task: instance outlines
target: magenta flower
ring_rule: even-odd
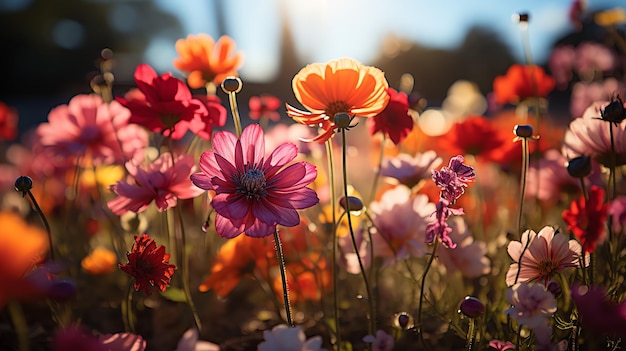
[[[452,240],[449,235],[452,231],[452,228],[448,225],[447,220],[451,215],[464,215],[463,209],[448,208],[448,200],[442,198],[436,205],[436,209],[434,213],[437,219],[426,226],[426,238],[425,242],[429,244],[434,242],[435,238],[439,238],[445,247],[453,249],[457,246]]]
[[[607,295],[605,288],[594,286],[590,287],[574,285],[571,291],[571,295],[580,316],[580,321],[583,328],[592,333],[599,336],[604,336],[626,338],[626,300],[619,303],[611,300]]]
[[[496,339],[489,341],[489,346],[494,349],[498,351],[514,350],[516,348],[514,344],[512,342],[508,341],[504,342]]]
[[[36,130],[37,142],[34,148],[36,152],[42,149],[46,154],[63,162],[68,158],[86,157],[91,159],[95,165],[110,164],[120,164],[134,157],[143,158],[143,153],[136,153],[146,147],[148,143],[147,134],[139,126],[129,124],[130,111],[117,102],[105,103],[100,96],[83,94],[72,98],[68,105],[61,105],[51,110],[48,116],[48,123],[41,124]]]
[[[126,168],[130,176],[127,181],[118,181],[111,189],[118,196],[107,203],[110,210],[119,216],[129,211],[137,213],[142,212],[153,200],[160,212],[177,205],[177,199],[189,199],[199,195],[203,192],[194,186],[188,178],[196,170],[192,155],[182,155],[173,160],[171,153],[165,153],[148,165],[138,165],[132,161],[126,162]]]
[[[117,97],[115,99],[132,111],[130,122],[142,125],[152,132],[161,133],[176,140],[181,139],[189,129],[193,130],[201,128],[195,123],[202,123],[202,118],[209,113],[204,103],[197,99],[193,98],[191,92],[185,83],[170,73],[166,73],[159,76],[148,64],[140,64],[135,71],[134,77],[139,90],[133,90],[123,98]]]
[[[459,197],[464,194],[464,189],[468,184],[474,180],[476,176],[473,168],[463,163],[464,159],[463,155],[458,155],[450,159],[448,166],[442,167],[440,171],[432,170],[432,178],[435,183],[441,190],[441,197],[449,202],[449,204],[454,204]]]
[[[216,191],[211,203],[217,213],[215,221],[216,230],[219,235],[226,238],[233,238],[242,233],[254,237],[262,237],[272,234],[278,225],[291,227],[299,224],[300,220],[297,210],[311,207],[319,202],[317,195],[312,189],[305,187],[315,180],[317,173],[315,166],[307,162],[300,162],[284,167],[297,156],[298,152],[296,145],[288,143],[282,144],[266,157],[263,129],[258,125],[254,124],[245,128],[240,138],[227,131],[215,133],[213,140],[213,150],[204,151],[199,162],[201,172],[191,175],[192,182],[201,189]]]

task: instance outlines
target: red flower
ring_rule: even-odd
[[[12,108],[4,103],[0,101],[0,140],[8,141],[13,140],[17,137],[17,130],[18,114],[16,109]]]
[[[526,98],[533,97],[545,97],[552,91],[555,85],[555,81],[552,77],[547,75],[541,67],[533,65],[527,65],[515,64],[510,67],[505,76],[497,76],[494,80],[493,85],[496,101],[500,104],[504,105],[508,103],[516,103]]]
[[[176,140],[181,139],[189,129],[193,130],[200,128],[196,124],[201,122],[202,118],[208,114],[205,104],[197,99],[192,98],[191,92],[184,82],[176,78],[170,73],[166,73],[159,76],[148,64],[141,64],[136,68],[134,77],[139,90],[129,94],[125,98],[117,97],[115,99],[132,111],[129,122],[139,124],[154,132],[162,133]]]
[[[169,263],[170,254],[165,253],[166,248],[162,245],[157,247],[155,242],[149,235],[144,233],[140,236],[135,236],[135,242],[130,252],[127,252],[128,264],[119,264],[118,267],[130,275],[135,279],[134,284],[135,291],[144,290],[147,296],[151,296],[151,287],[157,286],[160,291],[165,291],[167,285],[169,285],[176,266]]]
[[[608,209],[608,204],[604,204],[604,190],[597,186],[592,186],[588,201],[583,197],[577,200],[572,201],[570,208],[565,210],[562,215],[563,219],[568,224],[568,229],[578,238],[582,245],[584,253],[593,253],[597,244],[602,242],[606,237],[606,232],[604,224],[607,217]]]
[[[221,103],[221,99],[215,95],[194,95],[193,97],[203,103],[208,111],[208,115],[201,116],[200,118],[196,118],[190,126],[190,131],[205,140],[209,140],[211,138],[214,127],[222,127],[226,124],[227,116],[226,108]]]
[[[389,87],[386,91],[390,98],[389,102],[386,108],[372,119],[369,125],[369,132],[372,135],[379,131],[387,135],[397,145],[408,136],[413,127],[413,120],[409,113],[409,106],[408,95],[403,92],[398,92]]]
[[[249,100],[249,108],[250,110],[249,117],[254,120],[258,120],[261,118],[265,118],[277,122],[280,120],[280,114],[276,111],[282,105],[279,99],[273,96],[269,95],[262,95],[260,96],[252,96]]]

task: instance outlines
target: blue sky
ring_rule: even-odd
[[[280,69],[277,59],[282,21],[286,20],[291,29],[299,53],[306,62],[323,62],[336,58],[346,56],[354,58],[367,64],[379,55],[384,38],[391,34],[434,48],[451,49],[461,43],[468,29],[476,25],[492,28],[509,47],[519,61],[523,62],[522,40],[519,26],[511,19],[515,13],[524,12],[531,14],[529,33],[532,53],[536,62],[542,63],[547,59],[550,47],[555,39],[572,30],[567,15],[571,0],[477,0],[471,1],[459,0],[269,0],[230,0],[222,2],[225,14],[223,18],[227,34],[234,38],[239,48],[245,54],[245,63],[240,75],[250,81],[263,81],[268,79]],[[173,0],[157,0],[158,5],[180,18],[187,34],[206,33],[213,36],[219,35],[212,1],[194,1],[192,6],[184,6],[192,3]],[[172,43],[162,38],[155,38],[145,58],[160,70],[172,70],[171,62],[176,55]],[[589,9],[610,8],[623,4],[623,0],[587,0]]]

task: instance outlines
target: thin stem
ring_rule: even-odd
[[[520,187],[520,194],[517,219],[518,231],[521,238],[522,228],[522,222],[524,199],[525,199],[526,183],[527,173],[529,164],[528,143],[528,138],[523,137],[525,138],[521,138],[522,146],[522,165]]]
[[[13,301],[8,304],[7,307],[17,335],[19,343],[19,351],[26,351],[30,350],[29,344],[28,331],[28,327],[26,319],[23,310],[18,302]]]
[[[584,196],[585,200],[588,200],[589,197],[588,192],[586,188],[585,179],[586,178],[582,177],[580,179],[581,184],[581,188],[583,196]]]
[[[475,331],[475,318],[469,318],[469,322],[468,333],[466,339],[466,349],[467,351],[471,351],[474,343]]]
[[[230,107],[233,118],[236,133],[237,137],[240,137],[242,133],[242,129],[240,117],[237,106],[236,96],[236,92],[229,92],[228,94]]]
[[[328,165],[328,172],[330,191],[332,226],[332,230],[331,232],[333,237],[332,244],[332,262],[333,292],[333,303],[336,339],[336,343],[335,345],[337,350],[341,350],[341,339],[339,313],[338,288],[337,256],[338,240],[336,231],[337,227],[336,222],[336,199],[335,186],[333,150],[332,142],[329,138],[326,142]]]
[[[294,327],[289,297],[287,279],[286,273],[285,262],[283,254],[282,246],[279,235],[277,229],[275,229],[274,234],[275,248],[279,265],[282,283],[283,294],[284,304],[287,322],[290,327]]]
[[[200,319],[195,305],[191,295],[189,283],[189,259],[187,255],[186,244],[186,236],[184,228],[183,219],[182,214],[180,208],[176,205],[175,211],[179,221],[181,234],[181,251],[180,249],[181,257],[181,267],[183,290],[185,295],[186,301],[191,311],[197,328],[200,333],[202,330],[202,324]]]
[[[34,196],[30,190],[28,190],[27,193],[32,203],[44,226],[48,236],[49,248],[49,258],[51,261],[54,260],[54,255],[52,235],[51,229],[47,219],[37,202]]]
[[[365,269],[363,263],[356,240],[353,228],[349,201],[347,201],[348,197],[347,166],[347,153],[345,128],[341,128],[342,136],[342,157],[343,179],[344,197],[346,201],[345,209],[347,214],[348,225],[352,242],[359,265],[362,276],[367,293],[369,314],[370,321],[369,326],[369,334],[372,336],[376,329],[376,321],[374,301],[366,270]]]
[[[436,249],[437,251],[439,241],[435,238],[434,243],[433,250],[425,268],[424,272],[422,276],[420,290],[420,296],[418,306],[417,325],[419,333],[419,338],[422,344],[424,349],[428,349],[425,343],[423,336],[422,310],[423,305],[424,293],[427,275],[429,271],[436,256]]]
[[[611,187],[610,200],[614,199],[616,195],[616,159],[615,146],[613,128],[613,123],[609,122],[610,140],[611,144],[610,165],[610,171]]]
[[[127,289],[126,297],[124,301],[121,305],[123,320],[126,332],[127,331],[135,334],[135,321],[133,307],[133,300],[134,288],[133,279],[130,279]]]

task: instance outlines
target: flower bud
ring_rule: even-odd
[[[228,76],[230,77],[225,78],[221,85],[222,88],[224,92],[229,93],[237,93],[241,91],[243,85],[241,79],[238,77],[232,76]]]
[[[626,119],[626,112],[623,105],[623,101],[618,96],[601,111],[602,120],[614,123],[619,123],[625,119]]]
[[[334,121],[338,128],[345,128],[349,127],[352,120],[351,116],[347,113],[343,112],[341,112],[334,115]]]
[[[394,316],[393,325],[397,328],[401,329],[402,330],[407,330],[413,328],[414,324],[413,323],[413,317],[409,314],[405,312],[399,312],[401,313],[396,313]]]
[[[33,187],[33,182],[31,178],[27,176],[21,176],[16,179],[15,184],[15,190],[22,193],[24,197]]]
[[[530,125],[515,125],[514,130],[514,134],[519,137],[524,138],[529,138],[533,136],[534,131],[532,126]]]
[[[516,14],[513,16],[515,21],[519,23],[528,23],[529,21],[529,14],[527,13],[518,13],[520,14]]]
[[[355,211],[360,211],[362,210],[364,206],[362,201],[358,197],[352,196],[348,196],[347,199],[347,204],[346,202],[346,198],[342,197],[339,202],[340,206],[346,210],[347,212],[348,210],[348,204],[350,212]]]
[[[458,312],[461,313],[470,318],[477,318],[484,314],[485,310],[485,306],[480,300],[475,297],[468,296],[460,303],[460,308]]]
[[[551,292],[555,298],[558,298],[562,293],[562,289],[560,285],[560,284],[555,281],[550,281],[547,286],[547,291]]]
[[[576,157],[568,162],[567,166],[567,170],[570,176],[577,178],[583,178],[588,176],[591,174],[592,170],[591,158],[585,155]]]

